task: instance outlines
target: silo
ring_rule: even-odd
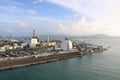
[[[72,50],[73,46],[72,47],[72,43],[69,39],[68,41],[68,47],[67,45],[68,49],[68,50]]]
[[[61,49],[65,51],[72,50],[72,42],[70,40],[66,39],[63,41],[62,41],[61,45]]]

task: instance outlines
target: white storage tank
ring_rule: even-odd
[[[63,42],[62,40],[61,47],[61,49],[65,51],[67,51],[72,50],[73,46],[72,47],[72,42],[66,38]]]
[[[68,50],[72,50],[73,49],[72,42],[73,41],[68,40]]]

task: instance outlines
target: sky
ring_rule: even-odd
[[[32,30],[36,30],[36,34],[39,35],[53,35],[57,34],[62,35],[66,35],[81,36],[99,34],[104,34],[112,36],[120,36],[120,4],[119,6],[120,0],[0,0],[0,35],[7,36],[12,36],[10,35],[17,36],[28,36],[32,35]]]

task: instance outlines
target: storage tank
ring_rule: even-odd
[[[68,50],[72,50],[73,46],[72,45],[72,41],[68,40]]]
[[[61,45],[61,49],[65,51],[73,50],[72,49],[72,42],[70,40],[66,39],[63,41],[62,41]]]

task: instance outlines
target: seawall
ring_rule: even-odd
[[[90,53],[84,52],[82,53],[78,51],[74,52],[73,52],[61,54],[56,54],[45,56],[40,57],[40,56],[36,58],[31,56],[31,57],[16,58],[14,59],[8,60],[4,60],[0,61],[0,70],[12,69],[20,67],[33,65],[38,64],[47,63],[55,61],[62,60],[74,57],[82,56],[86,54],[94,54],[94,53]],[[101,52],[100,50],[99,52]],[[96,53],[98,52],[94,52]]]

